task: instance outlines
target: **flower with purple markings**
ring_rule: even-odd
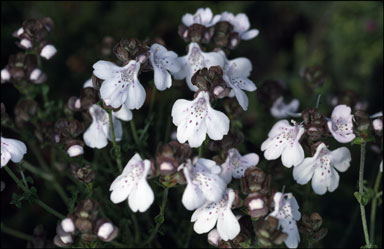
[[[27,151],[27,149],[26,145],[22,142],[18,140],[14,139],[10,139],[2,137],[1,138],[1,167],[2,167],[6,166],[10,159],[13,163],[17,163],[21,161],[24,155]]]
[[[355,134],[353,132],[353,124],[352,120],[353,116],[351,113],[351,108],[345,105],[339,105],[334,108],[334,109],[331,116],[331,120],[327,123],[329,130],[337,141],[341,143],[346,143],[350,142],[355,138]]]

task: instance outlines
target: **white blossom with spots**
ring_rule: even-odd
[[[287,120],[280,120],[274,125],[268,135],[268,139],[264,141],[261,147],[261,150],[264,151],[264,157],[268,160],[274,160],[281,156],[282,162],[284,166],[289,168],[295,166],[299,164],[303,161],[304,157],[304,152],[302,147],[299,141],[305,130],[302,125],[296,124],[295,123],[292,127]]]
[[[233,203],[235,198],[235,192],[231,189],[227,189],[226,193],[222,197],[219,201],[213,202],[207,202],[201,207],[194,212],[191,218],[191,221],[194,222],[194,228],[195,232],[199,234],[206,233],[213,229],[217,222],[217,231],[220,238],[225,241],[231,240],[235,238],[240,232],[240,226],[238,221],[231,209]]]
[[[110,130],[110,125],[108,113],[98,105],[94,104],[89,108],[89,112],[92,117],[92,123],[88,128],[83,135],[83,138],[86,145],[92,148],[97,148],[99,149],[103,148],[108,144],[108,140],[112,141],[112,136]],[[121,122],[112,115],[112,121],[114,126],[114,130],[116,141],[121,141],[123,133],[122,126]]]
[[[315,193],[321,195],[325,194],[327,190],[332,193],[338,187],[339,183],[339,174],[335,169],[341,172],[345,172],[350,166],[351,156],[349,149],[345,147],[342,147],[332,151],[328,150],[325,144],[321,143],[317,148],[314,157],[305,158],[302,163],[296,166],[293,171],[293,176],[297,183],[302,185],[308,183],[312,178],[312,187]]]
[[[220,52],[210,52],[206,53],[201,50],[200,46],[196,43],[193,42],[189,44],[188,55],[181,57],[179,57],[178,60],[181,66],[181,70],[174,74],[175,79],[179,79],[180,80],[186,78],[187,86],[193,91],[197,91],[199,88],[192,84],[191,79],[195,72],[203,68],[209,68],[212,66],[219,66],[223,67],[225,62],[225,56]]]
[[[93,65],[94,69],[93,74],[104,81],[101,86],[100,91],[100,95],[104,102],[114,108],[118,108],[126,102],[128,109],[140,109],[144,103],[146,96],[145,90],[138,79],[138,73],[140,69],[140,63],[132,59],[127,65],[120,67],[110,62],[101,60]]]
[[[146,178],[150,170],[150,161],[146,159],[143,160],[137,152],[129,161],[125,167],[121,175],[118,176],[111,185],[110,188],[111,193],[110,198],[113,203],[120,203],[128,198],[128,202],[129,206],[133,212],[144,212],[150,207],[154,200],[154,194],[147,181]]]
[[[228,133],[230,120],[224,113],[213,109],[210,104],[208,92],[201,91],[196,98],[192,101],[181,99],[177,100],[172,107],[172,114],[173,122],[177,127],[177,140],[181,143],[188,141],[191,147],[198,147],[202,144],[206,137],[206,133],[213,140],[220,140]]]
[[[238,35],[239,39],[244,40],[249,40],[254,38],[259,34],[259,30],[255,29],[253,29],[249,30],[250,26],[250,23],[248,17],[244,13],[240,13],[235,16],[233,13],[227,12],[226,11],[218,15],[215,15],[212,21],[212,23],[216,24],[217,22],[224,21],[228,22],[233,25],[233,31],[238,33]]]
[[[232,177],[238,179],[239,179],[243,176],[247,168],[258,165],[259,160],[259,156],[255,153],[250,153],[243,156],[241,156],[241,155],[237,149],[233,148],[232,148],[228,150],[228,155],[226,161],[220,166],[222,167],[221,176],[226,182],[227,184],[231,181]]]
[[[286,104],[283,100],[284,100],[283,96],[281,96],[275,101],[270,109],[270,112],[273,117],[280,119],[289,117],[296,113],[299,107],[300,102],[296,99],[293,99],[290,103]]]
[[[192,15],[193,14],[188,13],[183,16],[182,19],[183,24],[188,27],[194,24],[199,24],[208,27],[212,26],[215,23],[212,23],[213,14],[210,8],[199,8],[196,12],[196,13]]]
[[[27,151],[27,148],[25,144],[21,141],[15,139],[5,138],[1,136],[1,167],[2,167],[6,166],[10,159],[13,163],[17,163],[21,161],[24,155]]]
[[[154,82],[158,90],[162,91],[166,89],[171,87],[172,83],[171,74],[168,72],[175,73],[179,72],[181,68],[178,59],[177,61],[178,56],[174,51],[168,51],[164,46],[155,43],[151,46],[150,50],[150,54],[149,58],[154,70]]]
[[[182,197],[182,202],[187,210],[192,210],[196,209],[200,207],[207,201],[212,202],[216,202],[220,200],[225,192],[226,187],[226,183],[220,176],[221,168],[214,161],[202,158],[198,158],[194,166],[190,160],[180,166],[179,169],[183,169],[184,174],[187,181],[187,185]]]
[[[274,217],[279,220],[279,227],[281,226],[283,232],[288,234],[287,238],[284,242],[288,248],[297,248],[300,241],[300,237],[297,226],[296,222],[300,220],[301,214],[299,211],[299,207],[297,202],[294,196],[290,193],[284,194],[280,192],[276,192],[273,199],[275,207],[273,212],[268,215]]]
[[[339,105],[334,108],[334,109],[331,116],[331,120],[327,122],[328,127],[333,136],[338,142],[342,143],[346,143],[350,142],[355,138],[355,134],[353,132],[353,125],[352,120],[353,116],[351,113],[351,108],[345,105]]]
[[[239,103],[243,110],[247,110],[248,106],[248,98],[246,94],[245,94],[243,90],[252,92],[256,90],[256,86],[252,81],[248,79],[252,70],[252,64],[249,59],[245,58],[238,58],[233,60],[227,61],[224,67],[223,79],[227,84],[232,89],[230,95],[231,97],[236,96]]]

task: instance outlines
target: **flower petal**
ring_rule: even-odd
[[[186,188],[184,191],[182,198],[182,202],[185,208],[190,211],[200,207],[204,204],[205,200],[204,196],[200,189],[198,187],[191,183],[192,184],[187,184]]]
[[[87,129],[83,135],[83,138],[85,143],[88,147],[102,149],[100,148],[104,148],[107,144],[107,138],[103,130],[103,127],[94,119],[88,129]]]
[[[282,153],[282,161],[283,165],[289,168],[293,166],[295,166],[299,164],[303,161],[304,157],[304,151],[300,143],[296,142],[289,142],[285,148]]]
[[[341,172],[345,172],[350,166],[351,156],[351,154],[348,148],[344,147],[340,147],[342,148],[339,148],[330,152],[330,156],[329,156],[332,163],[337,170]]]
[[[171,87],[172,83],[171,75],[165,70],[164,70],[154,67],[154,82],[156,86],[156,88],[160,91],[162,91],[166,89]]]
[[[219,213],[215,211],[219,209],[215,206],[219,205],[214,203],[209,203],[209,202],[204,205],[195,211],[193,215],[191,220],[196,220],[195,224],[194,225],[194,229],[196,233],[200,234],[209,232],[216,224]]]
[[[119,83],[119,81],[118,77],[114,77],[106,80],[102,83],[100,90],[100,95],[106,104],[111,106],[114,108],[118,108],[127,100],[128,96],[127,89],[126,91],[127,84],[125,83]]]
[[[218,219],[217,224],[217,229],[220,236],[224,241],[226,241],[234,239],[240,232],[240,226],[238,221],[232,212],[231,209],[225,209],[221,214]]]
[[[136,75],[134,83],[130,84],[128,84],[127,88],[128,88],[127,107],[130,109],[140,109],[144,103],[145,102],[146,94],[144,87],[141,84],[137,78],[137,75]]]
[[[120,71],[120,67],[116,66],[114,63],[102,60],[96,62],[93,66],[94,69],[93,74],[97,77],[103,80],[105,80],[113,77],[116,73],[116,71]]]
[[[190,101],[183,99],[178,99],[174,104],[172,108],[171,115],[172,116],[174,125],[179,126],[183,120],[184,121],[189,115],[189,112],[191,107],[192,101]]]
[[[230,61],[229,60],[228,64],[224,67],[230,71],[229,74],[230,72],[231,77],[240,77],[245,78],[249,77],[252,70],[252,65],[251,61],[247,58],[243,57],[239,58],[237,58]]]
[[[250,30],[242,34],[241,35],[241,39],[244,40],[249,40],[254,38],[259,34],[259,30],[255,29],[251,29],[253,30]]]
[[[121,106],[121,107],[119,111],[111,113],[115,116],[115,117],[119,119],[124,121],[128,121],[132,120],[132,111],[130,110],[129,109],[125,103]]]
[[[230,121],[228,117],[222,112],[215,110],[209,106],[208,109],[208,113],[206,117],[205,118],[205,123],[207,130],[208,136],[213,140],[220,140],[224,137],[223,136],[228,134]]]
[[[111,185],[110,188],[111,193],[110,198],[113,203],[119,203],[127,199],[130,194],[135,183],[129,179],[127,175],[123,174],[119,176],[118,176]]]
[[[6,166],[9,161],[11,157],[11,154],[6,150],[4,146],[1,146],[1,167],[2,167]]]
[[[303,185],[309,182],[311,179],[317,166],[316,165],[317,158],[311,157],[309,158],[305,158],[302,163],[294,167],[293,171],[293,175],[294,179],[298,184],[302,184]]]
[[[17,163],[21,161],[24,155],[27,151],[27,149],[26,145],[22,142],[18,140],[14,139],[9,139],[1,137],[1,142],[2,154],[3,152],[3,147],[5,147],[5,150],[9,153],[11,158],[10,158],[12,162]],[[9,160],[6,152],[5,155],[4,162],[8,160]],[[3,154],[2,156],[2,160],[3,162]],[[3,163],[2,164],[2,166],[4,166]]]
[[[148,183],[146,179],[145,178],[138,181],[136,188],[132,189],[132,191],[128,198],[128,202],[130,207],[133,212],[144,212],[150,207],[154,200],[154,194]]]

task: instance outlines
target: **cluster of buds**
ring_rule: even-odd
[[[301,69],[300,75],[305,83],[305,84],[309,85],[312,89],[316,89],[322,86],[325,80],[326,79],[325,74],[322,68],[318,66],[315,66],[311,67],[307,67],[302,70]]]
[[[99,100],[100,99],[98,91],[94,88],[90,87],[84,87],[86,88],[82,88],[80,93],[80,97],[73,96],[69,98],[67,105],[70,110],[74,112],[81,111],[88,111],[88,110],[92,105],[96,104]],[[97,80],[94,76],[96,84],[98,82],[98,78]]]
[[[85,243],[89,243],[94,241],[98,238],[103,241],[109,242],[116,238],[118,234],[118,229],[110,220],[102,218],[98,218],[98,203],[92,200],[88,199],[79,203],[74,213],[69,215],[58,224],[56,231],[57,234],[54,239],[54,244],[59,247],[66,247],[72,244],[74,240],[74,236],[79,235],[81,240]]]
[[[8,63],[5,68],[1,70],[1,83],[9,82],[11,81],[15,83],[30,82],[37,84],[43,83],[47,79],[46,74],[42,72],[42,70],[38,68],[37,60],[35,55],[30,54],[18,53],[14,55],[10,55]]]
[[[84,153],[84,144],[82,140],[81,140],[75,138],[80,135],[84,130],[84,126],[79,120],[74,119],[67,121],[64,117],[55,122],[54,126],[55,136],[55,143],[61,143],[65,145],[65,150],[70,157],[73,157],[81,155]]]
[[[205,91],[209,92],[211,98],[216,98],[221,99],[228,96],[231,90],[223,79],[223,69],[219,66],[213,66],[208,69],[206,68],[199,70],[192,76],[191,81],[193,85],[197,86],[199,90],[195,94],[196,97],[200,91]]]
[[[316,142],[320,140],[329,136],[330,134],[328,129],[326,117],[318,112],[318,109],[314,107],[306,109],[302,113],[303,125],[305,129],[305,131],[309,138],[312,142]]]
[[[86,183],[86,184],[91,183],[94,179],[95,177],[95,173],[93,169],[88,165],[83,166],[85,167],[80,167],[79,165],[75,164],[71,164],[71,171],[73,176],[80,181]]]
[[[203,25],[198,23],[194,23],[193,25],[187,26],[183,24],[180,24],[178,28],[178,32],[179,36],[183,38],[184,41],[188,43],[192,42],[208,44],[210,42],[213,35],[215,31],[214,32],[214,27],[207,27]]]
[[[237,47],[240,41],[240,39],[238,35],[238,33],[233,31],[233,25],[230,23],[226,21],[221,21],[217,23],[216,23],[214,27],[213,41],[216,46],[221,48],[228,47],[229,49],[233,49]]]
[[[310,215],[304,214],[302,218],[298,223],[298,227],[300,232],[301,233],[309,240],[313,242],[317,242],[321,240],[327,235],[328,229],[326,228],[320,228],[322,224],[322,218],[319,214],[315,212]]]
[[[113,48],[113,52],[115,55],[123,64],[124,65],[128,64],[130,60],[135,60],[141,63],[140,70],[145,72],[147,71],[151,71],[152,67],[149,60],[149,47],[145,44],[137,39],[133,38],[122,38]]]
[[[255,230],[257,241],[261,248],[262,247],[271,247],[274,245],[280,245],[286,240],[288,236],[286,233],[282,232],[282,231],[281,227],[279,230],[279,221],[275,217],[269,216],[265,219],[259,219],[256,223]]]
[[[356,111],[354,114],[354,125],[353,129],[355,134],[365,140],[367,139],[371,132],[371,124],[372,126],[371,120],[369,116],[366,112],[362,111]]]
[[[381,116],[377,118],[372,121],[372,125],[373,129],[376,134],[376,135],[381,137],[383,134],[383,116]]]
[[[245,171],[244,175],[241,179],[241,184],[242,192],[247,195],[247,196],[244,202],[244,205],[247,209],[249,215],[254,218],[259,218],[264,216],[268,214],[270,206],[270,195],[269,197],[270,188],[271,176],[264,173],[262,169],[254,167],[250,167]]]
[[[36,101],[32,99],[22,99],[20,100],[19,100],[15,107],[14,111],[15,117],[15,126],[21,129],[24,128],[26,123],[30,121],[35,115],[37,111],[38,106]]]
[[[28,50],[31,49],[37,49],[40,56],[48,60],[57,52],[56,48],[47,41],[46,39],[49,33],[53,30],[54,24],[51,18],[47,17],[42,19],[30,19],[26,20],[18,30],[13,33],[13,36],[21,40],[16,43],[20,48]]]
[[[192,151],[188,144],[181,144],[176,141],[172,141],[167,144],[159,146],[156,153],[156,170],[161,176],[160,180],[164,185],[168,186],[172,186],[176,184],[176,183],[183,184],[185,183],[184,175],[177,171],[177,168],[189,158],[191,157]]]

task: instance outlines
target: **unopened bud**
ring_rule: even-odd
[[[49,44],[48,44],[44,46],[41,51],[40,54],[42,57],[48,60],[53,56],[56,54],[57,50],[53,45]]]
[[[71,157],[75,157],[83,154],[84,152],[84,150],[82,146],[80,145],[73,145],[69,147],[66,152],[67,152],[67,154]]]
[[[61,226],[64,232],[68,233],[72,233],[75,232],[75,226],[72,219],[70,218],[66,218],[61,221]]]
[[[3,83],[9,81],[11,78],[10,71],[9,73],[8,69],[5,68],[1,70],[1,83]]]
[[[22,48],[27,49],[29,49],[33,46],[31,41],[25,38],[21,40],[19,44]]]
[[[211,230],[208,234],[208,243],[212,245],[213,246],[218,247],[220,241],[222,240],[217,230],[218,229],[215,229]]]

